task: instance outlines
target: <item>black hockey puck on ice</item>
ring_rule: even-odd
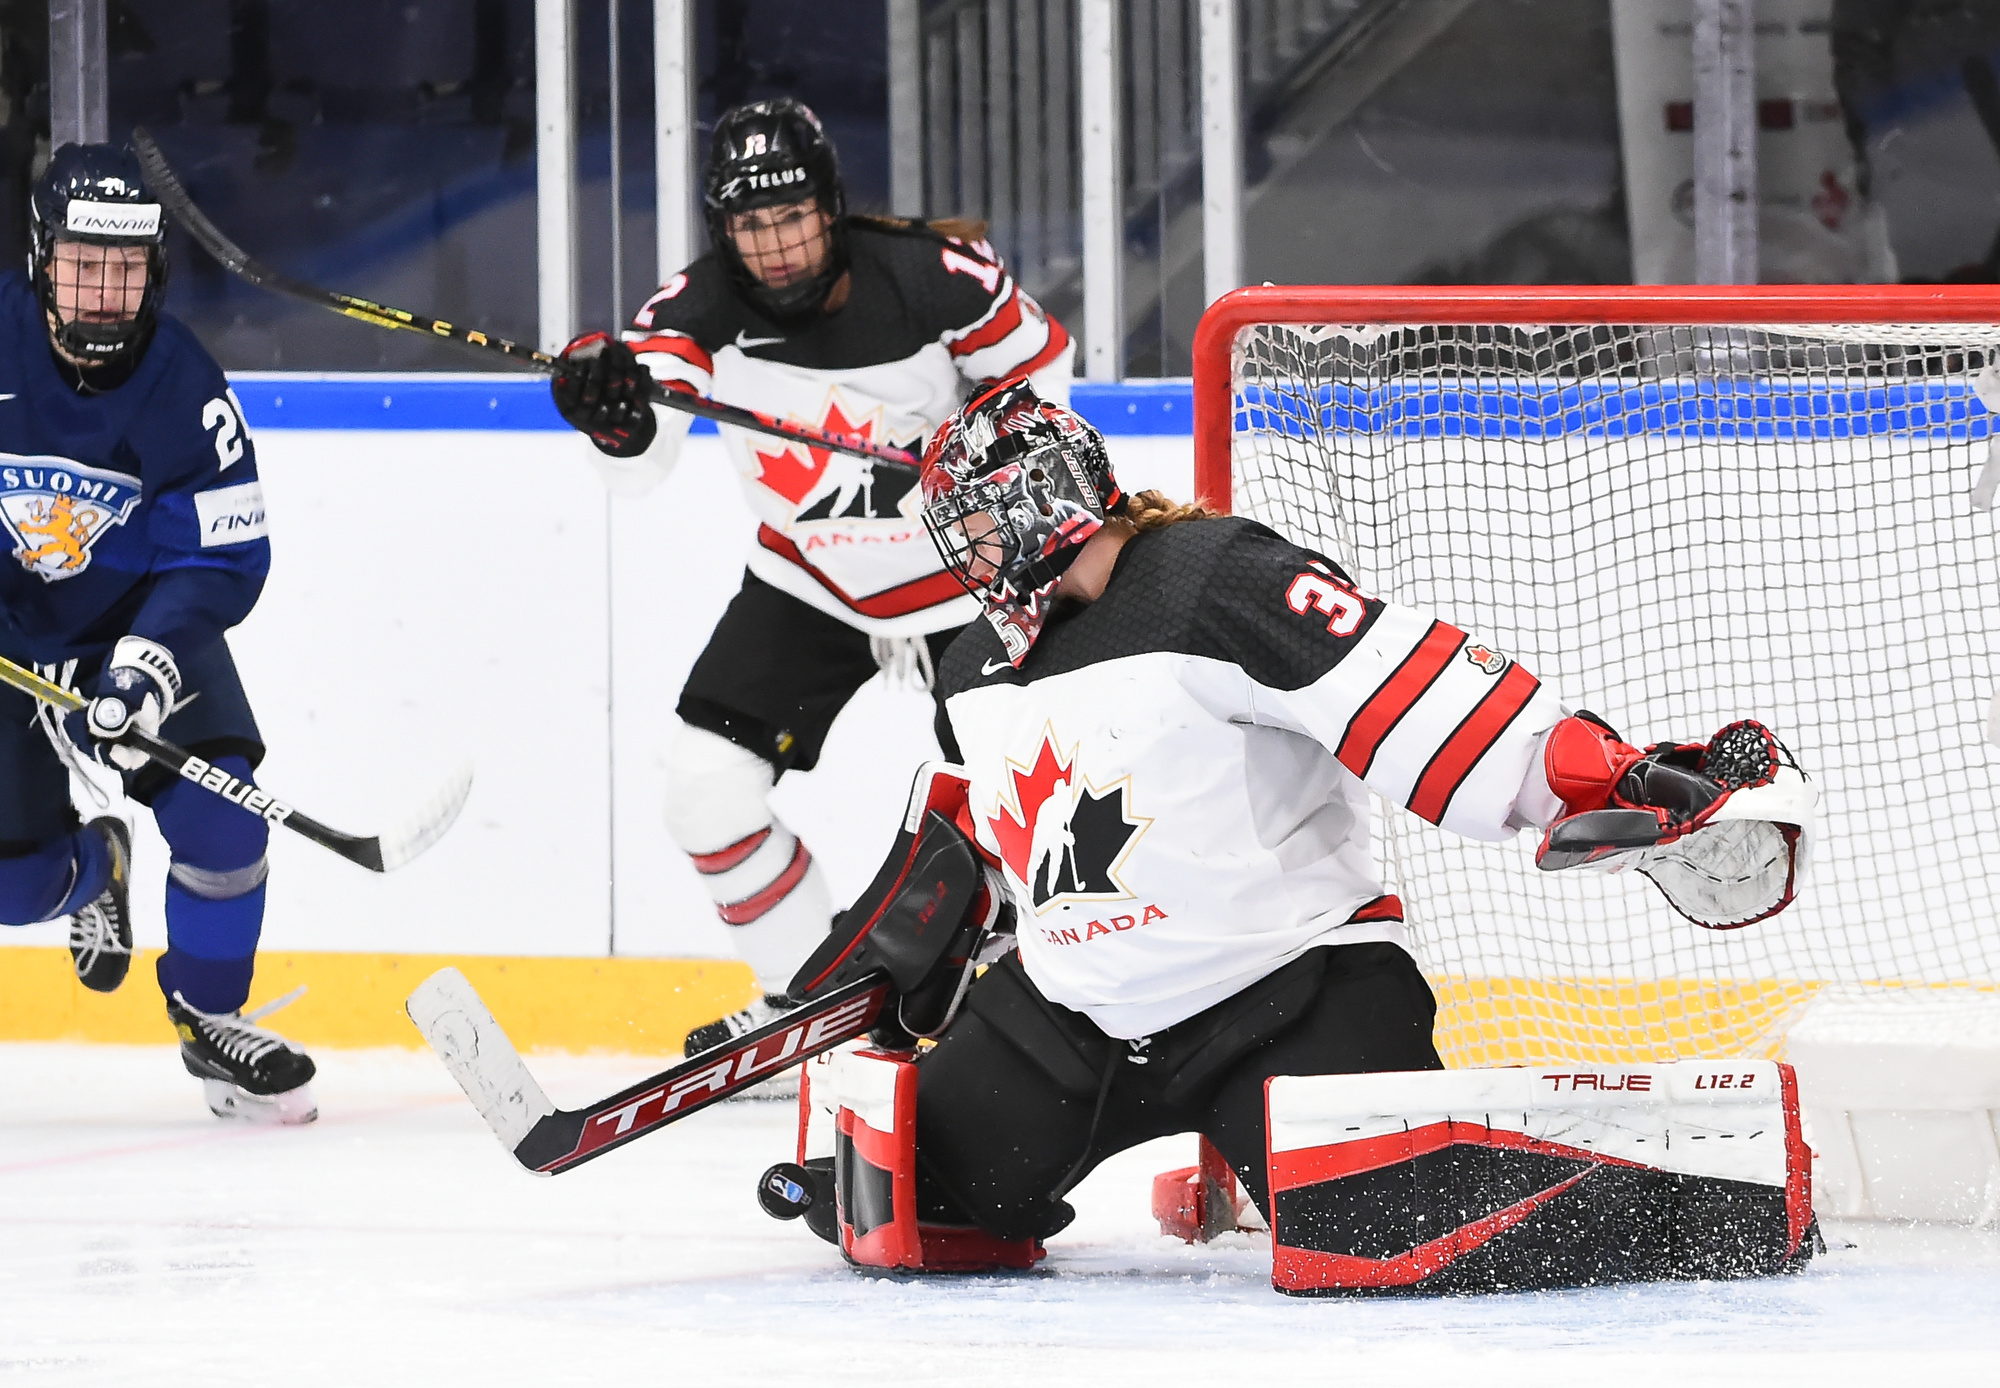
[[[814,1192],[812,1175],[803,1166],[789,1162],[773,1165],[760,1177],[757,1192],[758,1201],[766,1213],[779,1220],[790,1220],[804,1215],[813,1203]]]

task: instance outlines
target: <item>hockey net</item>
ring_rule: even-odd
[[[1988,290],[1494,290],[1264,289],[1219,300],[1197,336],[1195,389],[1199,491],[1339,561],[1367,591],[1427,610],[1513,654],[1571,706],[1595,710],[1636,742],[1702,739],[1736,717],[1757,716],[1785,739],[1820,786],[1822,817],[1811,875],[1797,904],[1773,920],[1740,931],[1707,932],[1676,916],[1639,876],[1538,872],[1530,834],[1506,846],[1461,841],[1393,808],[1377,812],[1377,850],[1440,1002],[1438,1042],[1449,1065],[1584,1063],[1775,1055],[1803,1005],[1829,988],[1892,1003],[2000,981],[1995,750],[1985,741],[2000,605],[1994,517],[1972,503],[1994,434],[1979,380],[2000,351],[2000,295]],[[1984,386],[2000,406],[2000,370]]]

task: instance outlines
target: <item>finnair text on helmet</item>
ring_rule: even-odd
[[[71,232],[91,235],[130,236],[136,237],[158,235],[161,223],[161,209],[159,204],[124,204],[92,202],[73,198],[68,204],[66,216],[66,229]]]

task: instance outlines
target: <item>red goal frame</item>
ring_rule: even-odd
[[[2000,325],[2000,286],[1919,285],[1915,286],[1266,286],[1238,289],[1214,301],[1198,323],[1193,346],[1193,423],[1196,495],[1218,510],[1231,510],[1231,348],[1240,329],[1260,323],[1314,323],[1561,324],[1986,323]]]

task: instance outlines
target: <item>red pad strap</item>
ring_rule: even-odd
[[[886,1268],[922,1267],[923,1261],[915,1207],[915,1140],[916,1068],[905,1053],[865,1051],[855,1053],[854,1062],[887,1064],[895,1068],[888,1130],[876,1129],[853,1110],[843,1106],[836,1111],[836,1172],[844,1165],[867,1174],[839,1183],[837,1188],[887,1180],[892,1218],[857,1231],[853,1211],[839,1208],[839,1227],[843,1252],[857,1265]]]
[[[1572,715],[1558,722],[1547,737],[1544,750],[1544,770],[1551,789],[1564,802],[1566,815],[1605,808],[1611,801],[1612,791],[1626,771],[1643,757],[1643,751],[1623,741],[1606,727]]]

